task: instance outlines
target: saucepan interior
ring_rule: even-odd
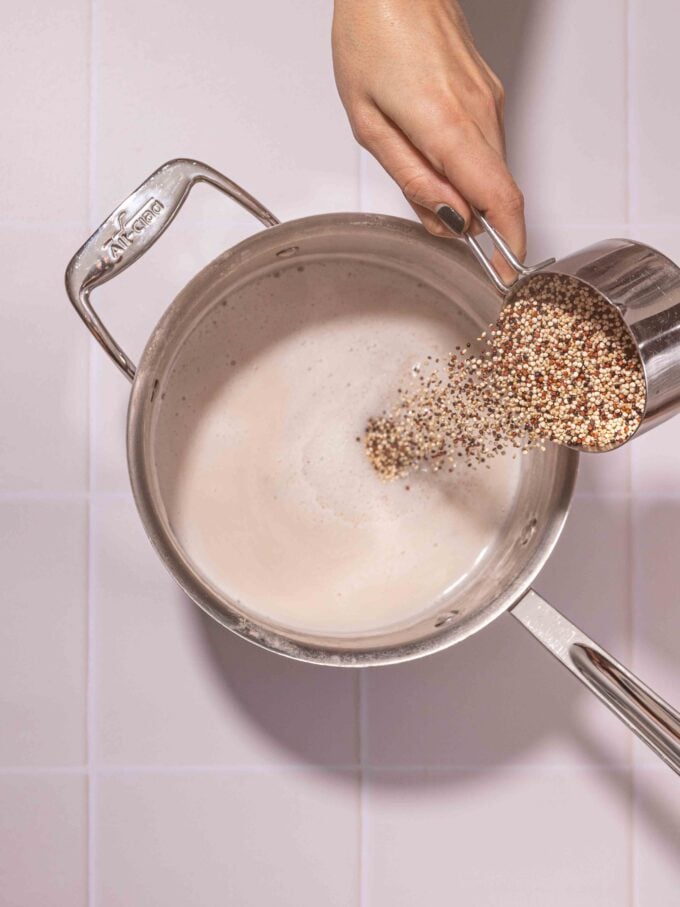
[[[256,644],[294,658],[332,665],[361,665],[389,663],[418,657],[451,645],[484,626],[518,600],[550,554],[566,517],[576,472],[577,453],[553,446],[520,459],[520,475],[510,511],[501,513],[495,543],[472,564],[463,581],[410,620],[358,634],[306,633],[271,621],[211,583],[192,562],[171,527],[157,464],[164,453],[165,388],[188,342],[206,328],[221,302],[235,292],[244,293],[285,272],[286,280],[278,283],[289,294],[311,293],[309,264],[342,260],[371,270],[372,285],[403,279],[416,280],[422,291],[441,294],[480,327],[494,320],[502,304],[463,243],[433,238],[413,222],[389,217],[360,214],[335,214],[305,218],[266,230],[221,255],[196,276],[167,310],[148,342],[134,381],[128,417],[128,460],[133,491],[145,528],[164,562],[188,595],[224,626]]]

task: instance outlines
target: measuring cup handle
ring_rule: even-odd
[[[94,288],[111,279],[131,265],[150,248],[168,227],[180,209],[191,189],[196,183],[204,182],[220,190],[248,211],[266,226],[273,226],[279,223],[276,217],[253,197],[222,174],[207,165],[194,160],[176,159],[163,165],[153,173],[123,202],[116,208],[73,257],[66,271],[66,287],[69,298],[90,331],[116,364],[130,380],[134,379],[136,367],[106,329],[90,303],[90,294]]]
[[[510,611],[547,649],[597,696],[666,763],[680,775],[680,714],[531,589]]]
[[[488,257],[479,242],[469,229],[464,229],[463,218],[448,205],[442,204],[436,207],[435,212],[440,221],[451,231],[465,240],[484,271],[498,291],[505,297],[515,285],[517,279],[530,275],[555,263],[555,258],[550,258],[532,266],[528,266],[518,259],[501,234],[493,227],[484,214],[471,205],[471,210],[475,218],[482,226],[496,249],[513,269],[517,276],[512,283],[505,283]]]

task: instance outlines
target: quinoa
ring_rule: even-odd
[[[398,401],[390,410],[369,420],[364,437],[365,452],[379,475],[386,480],[403,477],[413,470],[452,471],[460,466],[486,466],[496,456],[545,448],[550,441],[593,452],[618,447],[636,432],[645,410],[646,390],[642,366],[634,344],[619,313],[594,291],[572,278],[542,274],[527,282],[501,310],[498,320],[471,342],[452,351],[443,365],[428,355],[426,368],[414,367],[414,379],[398,390]]]

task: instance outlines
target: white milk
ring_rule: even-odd
[[[293,264],[220,303],[195,330],[164,388],[156,443],[161,487],[173,531],[198,569],[216,586],[248,610],[290,628],[333,633],[371,631],[402,623],[430,608],[465,577],[486,554],[512,505],[520,469],[510,455],[497,459],[491,470],[458,468],[454,473],[418,474],[387,485],[378,478],[355,437],[363,435],[366,419],[394,402],[396,389],[428,354],[445,356],[456,344],[475,338],[478,329],[445,299],[408,276],[340,260],[334,263]]]

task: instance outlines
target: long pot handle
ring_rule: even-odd
[[[199,182],[206,183],[220,190],[248,211],[266,226],[274,226],[279,223],[276,217],[252,196],[222,174],[205,164],[190,159],[176,159],[166,163],[149,176],[137,189],[116,208],[73,257],[66,270],[66,287],[69,298],[90,331],[120,369],[131,381],[135,377],[136,367],[105,327],[91,305],[90,294],[94,288],[111,279],[131,265],[150,248],[168,227],[182,206],[192,187]]]
[[[597,696],[666,763],[680,775],[680,714],[535,592],[531,589],[510,611],[548,650]]]

